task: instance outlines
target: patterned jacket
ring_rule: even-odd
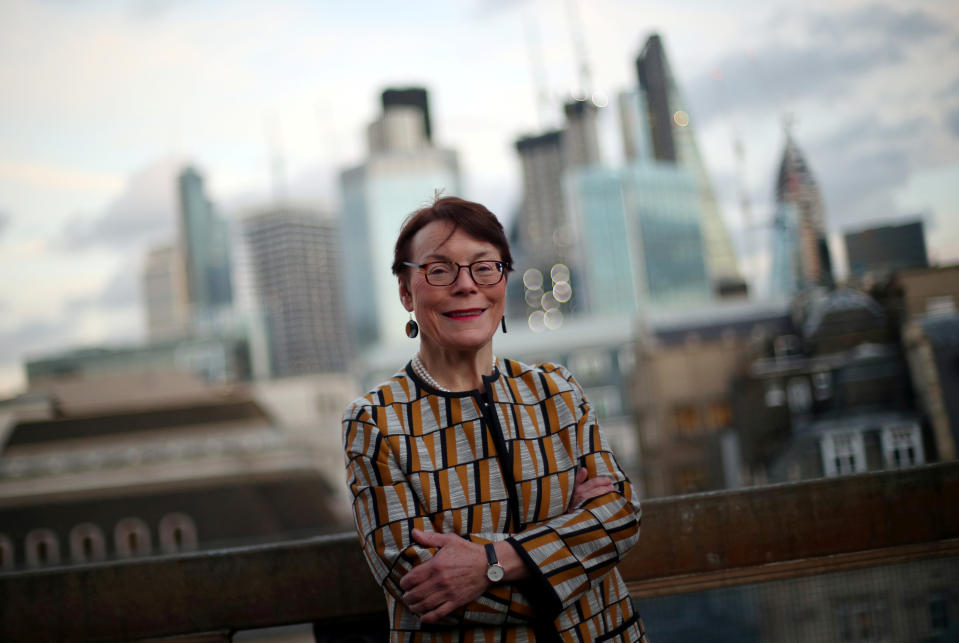
[[[638,538],[641,511],[631,485],[615,461],[580,386],[565,368],[550,364],[530,366],[511,360],[500,360],[492,376],[485,378],[486,392],[441,393],[421,381],[410,366],[353,403],[344,415],[343,426],[348,483],[352,492],[355,523],[370,569],[385,591],[393,641],[646,641],[641,621],[635,613],[625,585],[615,565]],[[507,539],[528,565],[532,575],[523,581],[497,584],[442,625],[421,625],[419,617],[403,604],[399,581],[406,572],[431,558],[436,550],[419,546],[410,537],[412,528],[458,534],[480,544]],[[577,469],[586,466],[590,478],[604,474],[614,482],[614,491],[569,509]]]

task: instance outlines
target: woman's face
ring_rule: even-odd
[[[495,285],[481,286],[476,284],[467,269],[461,269],[455,282],[448,286],[435,286],[428,284],[422,270],[409,267],[399,280],[401,301],[408,311],[414,312],[424,342],[431,342],[442,348],[456,350],[479,349],[490,342],[504,313],[506,286],[506,277]],[[412,240],[410,262],[420,264],[436,261],[448,261],[466,265],[482,260],[502,260],[501,252],[491,243],[479,240],[458,229],[450,235],[453,225],[447,222],[434,221],[418,231]]]

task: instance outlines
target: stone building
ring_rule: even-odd
[[[148,555],[265,541],[342,530],[348,523],[339,435],[339,415],[355,392],[344,377],[315,378],[307,382],[272,381],[262,390],[244,387],[213,387],[177,374],[62,380],[0,404],[0,568],[89,562],[109,558]]]

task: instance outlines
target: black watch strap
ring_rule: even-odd
[[[489,565],[498,565],[498,560],[494,546],[491,542],[485,545],[486,553]]]

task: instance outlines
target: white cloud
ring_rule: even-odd
[[[106,193],[115,192],[123,185],[123,177],[117,174],[93,171],[82,168],[61,166],[47,163],[35,163],[4,160],[0,159],[0,182],[10,182],[41,190],[55,190]]]

